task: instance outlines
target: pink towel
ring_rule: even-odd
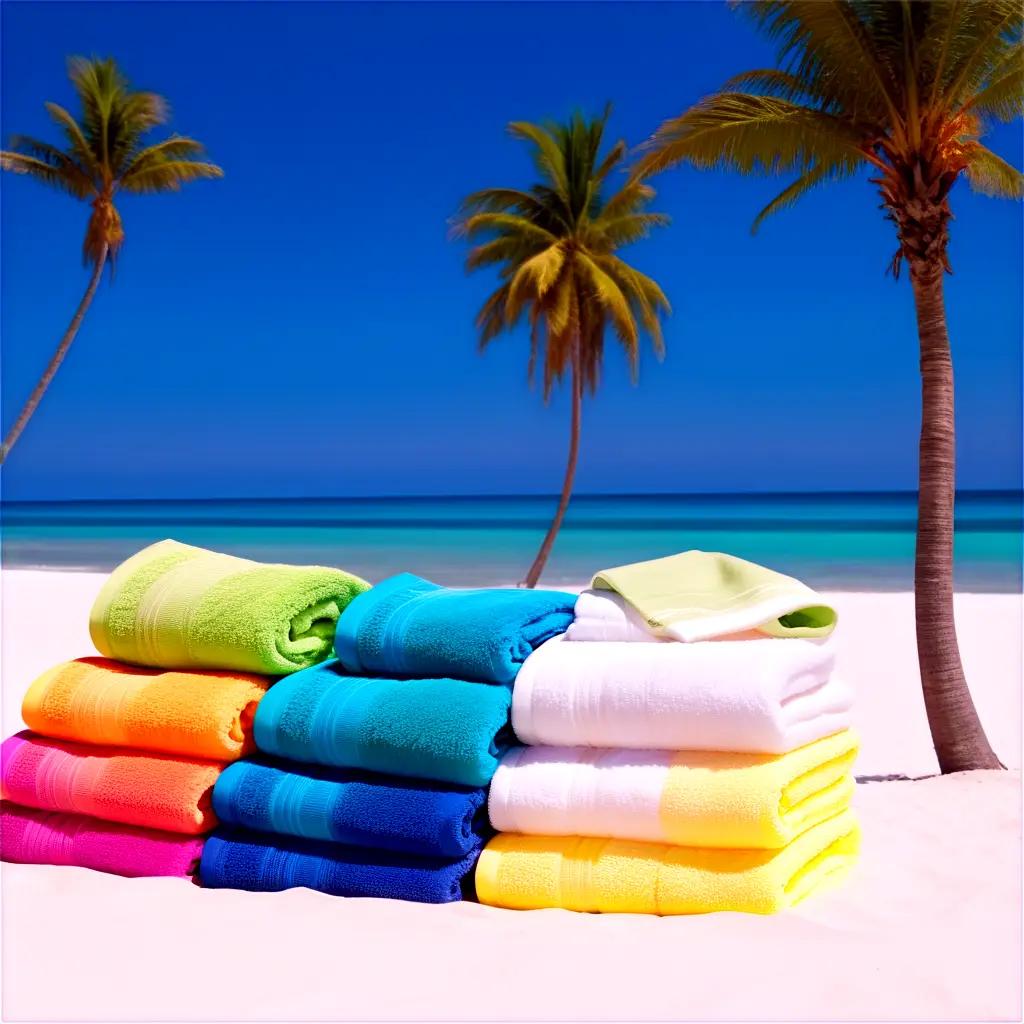
[[[194,874],[202,851],[203,839],[133,826],[114,824],[79,815],[35,810],[4,801],[0,805],[0,854],[6,862],[79,866],[130,877],[163,876],[186,877]]]
[[[218,823],[211,807],[212,789],[223,767],[220,763],[134,749],[52,740],[23,731],[0,744],[0,796],[20,806],[83,815],[104,820],[177,833],[196,834],[211,830]]]

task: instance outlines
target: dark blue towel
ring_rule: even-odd
[[[288,762],[246,760],[229,764],[218,778],[213,791],[213,809],[221,822],[261,831],[434,857],[459,858],[479,846],[483,835],[488,832],[485,790],[344,769],[318,767]]]
[[[554,591],[511,589],[450,590],[405,572],[384,581],[350,601],[339,620],[335,640],[335,650],[344,667],[352,673],[415,677],[441,677],[509,685],[513,682],[524,660],[543,642],[565,631],[572,622],[577,595]]]
[[[337,896],[392,898],[428,903],[445,903],[461,900],[464,887],[471,887],[471,874],[479,855],[479,846],[457,860],[430,858],[323,842],[263,834],[221,826],[206,840],[198,874],[203,885],[212,888],[232,888],[260,892],[278,891],[295,887],[306,887]]]

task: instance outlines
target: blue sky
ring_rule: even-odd
[[[504,125],[615,105],[611,131],[632,144],[737,71],[772,63],[772,51],[741,17],[717,3],[635,4],[3,3],[0,130],[57,139],[42,106],[46,99],[74,105],[64,63],[69,54],[114,55],[136,86],[166,94],[175,112],[170,128],[202,139],[227,176],[168,196],[123,198],[127,240],[114,284],[104,282],[71,353],[2,473],[5,499],[556,492],[561,480],[569,424],[564,394],[546,406],[525,384],[526,339],[509,335],[478,357],[472,320],[493,281],[463,272],[464,248],[448,239],[446,221],[464,193],[487,185],[527,185],[531,166]],[[663,364],[645,354],[638,388],[611,343],[601,392],[585,406],[579,492],[888,489],[914,487],[919,403],[915,328],[909,284],[883,274],[896,241],[864,179],[822,190],[750,235],[751,218],[785,182],[680,170],[657,178],[658,208],[672,215],[674,225],[629,252],[636,265],[661,281],[673,304]],[[961,487],[1020,487],[1022,208],[957,186],[947,296],[956,367]],[[0,179],[3,427],[11,424],[76,307],[87,278],[78,259],[87,206],[6,173]],[[993,148],[1020,167],[1019,125],[993,132]]]

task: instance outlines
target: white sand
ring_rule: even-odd
[[[768,918],[729,914],[674,919],[577,915],[559,911],[516,913],[466,904],[432,907],[388,901],[336,899],[301,889],[275,895],[205,890],[172,879],[127,880],[78,869],[3,865],[3,1018],[12,1020],[375,1019],[1019,1019],[1021,1014],[1021,816],[1019,771],[859,785],[857,798],[866,840],[862,863],[842,889],[811,899],[789,914]],[[912,598],[907,594],[835,594],[840,614],[841,666],[858,691],[863,751],[858,776],[925,775],[935,771],[916,670]],[[19,699],[34,675],[58,660],[90,653],[86,611],[102,577],[96,575],[13,571],[3,573],[3,734],[20,729]],[[957,609],[963,659],[982,718],[1002,761],[1018,770],[1021,762],[1021,597],[1012,595],[959,595]]]

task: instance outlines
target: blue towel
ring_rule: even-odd
[[[256,746],[265,753],[295,761],[344,767],[477,787],[487,785],[512,737],[508,721],[511,694],[507,688],[449,679],[397,679],[348,676],[336,661],[329,661],[286,677],[270,688],[257,707],[253,729]]]
[[[510,685],[524,661],[538,645],[569,628],[577,596],[563,592],[516,589],[450,590],[411,574],[403,573],[388,579],[350,601],[339,621],[335,639],[335,653],[350,672],[395,676],[444,677]]]
[[[461,900],[464,886],[469,892],[472,872],[480,852],[479,846],[459,859],[430,858],[317,841],[249,832],[245,830],[220,827],[206,840],[199,867],[201,885],[212,888],[232,888],[258,892],[278,891],[303,886],[332,895],[399,899],[429,903],[445,903]]]
[[[240,761],[228,765],[219,776],[213,789],[213,809],[220,821],[256,830],[427,856],[460,858],[479,846],[484,833],[489,834],[484,790],[367,773],[349,769],[323,768],[286,762]]]

